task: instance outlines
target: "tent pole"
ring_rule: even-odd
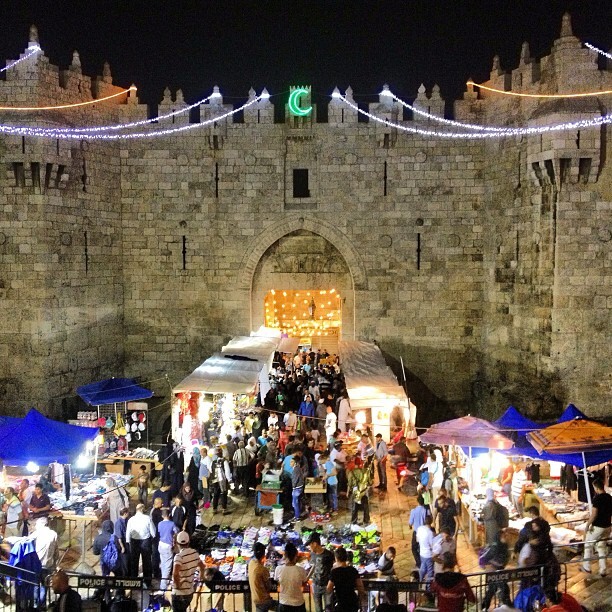
[[[472,448],[470,445],[469,450],[469,484],[471,496],[475,494],[473,483],[473,475],[472,452]],[[469,525],[469,541],[471,545],[473,538],[473,520],[470,514],[469,506],[467,510],[467,514]]]
[[[583,465],[583,476],[584,478],[587,501],[589,507],[589,511],[592,511],[592,502],[590,489],[588,477],[587,470],[585,455],[584,451],[582,451]]]
[[[93,474],[95,478],[97,475],[98,453],[99,446],[98,441],[98,435],[96,435],[95,444],[94,466]]]

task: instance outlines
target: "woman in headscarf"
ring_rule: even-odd
[[[107,490],[105,497],[109,509],[110,517],[109,517],[113,524],[119,519],[121,509],[125,507],[129,507],[129,498],[124,488],[118,486],[114,478],[108,477],[105,482]]]
[[[198,502],[201,497],[200,482],[199,476],[201,460],[201,452],[199,446],[194,446],[192,450],[192,455],[187,470],[187,482],[190,486],[193,494],[193,500],[196,507]]]
[[[195,531],[196,523],[197,506],[194,489],[188,480],[183,486],[180,491],[179,496],[182,501],[182,505],[185,511],[185,531],[191,535]]]

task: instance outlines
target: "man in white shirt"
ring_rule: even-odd
[[[429,476],[429,480],[427,486],[427,488],[431,490],[432,500],[432,511],[435,519],[435,506],[434,508],[435,501],[438,497],[443,483],[443,465],[437,460],[434,452],[431,452],[426,463],[421,466],[421,470],[427,469]]]
[[[443,560],[445,553],[450,553],[454,556],[456,556],[456,543],[449,529],[445,527],[443,527],[438,535],[434,537],[432,545],[432,551],[434,563],[434,575],[443,571]]]
[[[375,452],[379,482],[376,488],[380,489],[382,491],[387,491],[387,481],[386,466],[389,454],[387,444],[382,438],[382,434],[378,433],[376,436],[376,445]]]
[[[330,459],[334,464],[337,472],[338,484],[338,494],[341,495],[346,496],[347,490],[346,464],[347,458],[346,452],[342,448],[343,444],[342,441],[337,441],[334,445],[334,447],[330,454]]]
[[[523,516],[523,507],[525,488],[527,481],[527,477],[524,468],[524,464],[519,462],[514,465],[514,471],[511,484],[511,497],[514,507],[521,517]]]
[[[130,554],[130,568],[131,576],[136,576],[140,575],[139,569],[140,559],[142,556],[142,573],[146,587],[150,588],[152,573],[152,544],[156,534],[156,529],[149,515],[144,513],[145,507],[142,503],[136,506],[136,513],[128,520],[126,528],[126,541],[129,546]]]
[[[329,439],[333,434],[336,430],[337,426],[337,418],[331,406],[327,406],[326,412],[325,424],[326,440],[329,441]]]
[[[291,407],[288,412],[284,417],[285,430],[288,436],[294,433],[297,426],[297,416]]]
[[[48,527],[48,519],[44,517],[36,519],[35,530],[33,534],[36,553],[41,563],[42,568],[41,579],[41,584],[44,584],[46,577],[50,575],[55,568],[58,554],[58,545],[57,547],[58,535],[54,530]],[[45,602],[46,590],[44,586],[41,586],[37,598],[42,606]]]
[[[345,432],[348,424],[349,426],[354,423],[352,416],[352,411],[348,397],[345,393],[340,401],[338,409],[338,427],[341,432]]]
[[[432,527],[433,519],[431,515],[427,515],[424,524],[417,528],[416,534],[416,538],[419,545],[419,552],[421,559],[421,565],[419,569],[420,582],[432,580],[434,576],[433,555],[433,550],[434,532]]]
[[[199,556],[198,552],[189,546],[190,542],[190,536],[186,531],[180,531],[176,537],[176,541],[179,547],[179,552],[175,555],[172,576],[173,581],[172,598],[172,608],[174,612],[186,612],[190,605],[194,592],[194,578],[197,570],[202,580],[203,579],[205,567]]]

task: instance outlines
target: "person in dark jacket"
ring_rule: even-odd
[[[127,521],[130,513],[129,508],[125,507],[120,512],[119,519],[115,522],[114,529],[114,534],[117,538],[120,557],[120,563],[121,567],[120,574],[122,576],[128,576],[129,560],[129,547],[126,540]]]
[[[82,612],[82,600],[80,595],[70,587],[67,574],[63,570],[59,570],[53,574],[51,581],[51,585],[54,592],[59,596],[57,600],[51,604],[50,610],[55,610],[59,612],[67,611],[74,612]]]
[[[481,556],[479,562],[483,569],[495,571],[501,570],[505,568],[510,558],[510,553],[505,530],[501,530],[498,534],[495,541],[489,545]],[[510,592],[507,582],[492,582],[488,583],[485,595],[482,601],[482,610],[488,610],[491,602],[497,591],[500,596],[500,602],[510,598]]]
[[[105,520],[102,525],[102,532],[94,539],[92,551],[94,555],[101,556],[104,549],[111,539],[113,537],[118,551],[120,551],[120,547],[118,539],[114,534],[114,527],[113,522],[109,520]],[[108,575],[110,570],[108,568],[104,567],[101,559],[101,568],[104,575]]]
[[[443,567],[443,571],[435,575],[434,581],[430,585],[430,591],[438,596],[438,612],[462,612],[464,609],[465,600],[475,604],[476,600],[475,595],[467,580],[466,576],[459,572],[454,572],[455,560],[451,554],[447,553],[444,556]]]

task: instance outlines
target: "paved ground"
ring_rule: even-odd
[[[410,572],[415,568],[411,550],[411,541],[412,533],[408,526],[408,517],[410,509],[416,505],[415,499],[397,491],[394,485],[394,475],[389,471],[389,492],[374,495],[371,501],[371,518],[381,529],[384,547],[391,545],[395,546],[398,552],[395,566],[400,579],[409,580]],[[579,563],[571,562],[566,564],[568,580],[568,591],[576,597],[578,601],[592,611],[605,612],[612,610],[612,581],[610,577],[602,578],[595,573],[591,576],[579,572]],[[260,516],[255,516],[254,500],[246,501],[236,496],[231,505],[233,512],[225,517],[218,513],[213,515],[212,510],[206,510],[202,518],[205,524],[223,523],[235,528],[252,525],[261,526],[270,524],[271,516],[269,512],[265,512]],[[459,569],[466,574],[479,573],[477,554],[469,544],[466,536],[462,532],[458,536],[458,555]],[[80,539],[73,534],[73,546],[66,554],[63,563],[66,568],[76,568],[79,560],[80,548]],[[347,523],[350,518],[346,500],[341,500],[340,512],[333,522],[339,525]],[[89,551],[86,557],[86,562],[99,572],[98,560]],[[130,491],[132,500],[136,498],[136,490]],[[304,521],[303,525],[310,526],[314,525],[309,521]],[[593,570],[597,571],[594,563]]]

